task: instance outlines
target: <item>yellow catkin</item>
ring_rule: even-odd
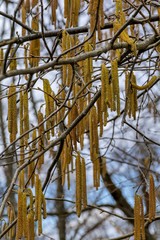
[[[130,105],[131,111],[131,113],[134,119],[136,119],[136,115],[137,107],[138,106],[137,103],[137,90],[134,88],[133,88],[129,91],[131,91],[130,94],[131,100],[130,98],[130,103],[131,107]],[[132,81],[135,85],[136,83],[136,77],[133,73],[131,77],[131,83]]]
[[[103,113],[101,109],[101,96],[97,101],[97,106],[98,118],[98,122],[100,126],[100,134],[99,134],[101,138],[103,134]]]
[[[118,64],[116,59],[112,61],[111,64],[111,72],[113,87],[114,100],[116,107],[118,117],[120,114],[120,99],[119,86],[118,71]]]
[[[10,52],[11,61],[9,66],[10,68],[10,70],[16,70],[17,67],[16,54],[13,55],[14,49],[13,47]]]
[[[80,217],[81,213],[81,162],[80,155],[79,152],[76,158],[76,212],[78,217]]]
[[[25,6],[27,14],[28,13],[30,12],[30,0],[26,0]]]
[[[30,210],[27,216],[27,231],[28,229],[27,234],[27,240],[34,240],[35,239],[34,228],[34,214],[33,210]]]
[[[156,202],[155,187],[153,175],[150,174],[149,177],[149,219],[150,221],[154,220],[156,212]]]
[[[23,125],[24,125],[23,123],[24,119],[23,116],[24,112],[23,105],[23,91],[21,91],[20,94],[20,103],[19,110],[20,118],[19,116],[20,125],[19,123],[20,129],[20,134],[21,136],[24,132]],[[24,146],[24,139],[23,136],[20,140],[20,147]]]
[[[9,86],[8,97],[8,130],[10,133],[10,142],[12,142],[16,139],[17,129],[17,116],[16,99],[16,86],[15,88],[14,84],[11,84],[10,88]]]
[[[4,56],[4,53],[2,48],[0,48],[0,72],[1,74],[1,70],[3,65]]]
[[[25,24],[26,24],[26,7],[24,3],[22,5],[22,23]],[[22,27],[22,36],[25,36],[26,34],[26,29]]]
[[[44,148],[44,138],[43,134],[44,130],[44,126],[42,123],[38,128],[38,132],[40,139],[39,137],[38,146],[38,152],[41,152]],[[41,167],[41,166],[44,162],[44,154],[40,154],[42,155],[38,158],[38,163],[37,167],[39,171]],[[42,121],[43,123],[43,112],[42,114],[39,110],[38,112],[38,123],[39,125]]]
[[[146,240],[145,231],[145,227],[144,212],[143,205],[142,196],[140,199],[141,216],[141,236],[142,240]]]
[[[109,90],[108,88],[109,76],[109,72],[105,65],[106,64],[102,64],[101,71],[101,79],[102,83],[101,88],[101,110],[104,114],[104,125],[105,127],[107,123],[108,111],[108,94]]]
[[[133,39],[129,37],[129,36],[126,29],[122,31],[119,36],[121,40],[127,42],[130,46],[131,44],[131,49],[134,53],[135,55],[136,53],[136,45]],[[123,24],[123,20],[122,18],[124,15],[125,14],[121,13],[121,17],[120,21],[119,23],[117,19],[116,19],[113,24],[114,32],[116,33],[121,27],[124,23]]]
[[[28,195],[30,200],[29,207],[30,205],[30,210],[33,210],[33,194],[31,189],[29,188],[26,189],[27,197]]]
[[[52,2],[51,0],[51,8],[52,18],[52,22],[56,27],[56,18],[57,14],[56,16],[56,11],[58,4],[57,0],[53,0]]]
[[[42,194],[42,200],[43,214],[43,219],[46,219],[47,218],[47,214],[46,203],[45,197],[43,193]]]
[[[92,162],[93,160],[93,151],[94,153],[93,146],[93,127],[94,129],[92,118],[92,113],[90,110],[89,117],[89,132],[90,146],[90,155]]]
[[[83,66],[84,80],[86,84],[88,82],[91,81],[91,78],[93,70],[92,62],[92,58],[88,58],[84,60],[83,62]],[[84,52],[88,52],[92,50],[91,44],[88,43],[90,42],[86,42],[84,45]]]
[[[34,185],[35,170],[35,164],[33,160],[28,166],[28,179],[30,179],[28,183],[29,184],[30,184],[32,188]],[[35,152],[31,152],[33,151],[29,148],[30,152],[29,150],[29,159],[31,159],[34,153]]]
[[[141,204],[140,197],[139,195],[135,195],[135,199],[134,210],[134,239],[139,240],[141,240]]]
[[[145,90],[153,85],[156,80],[157,80],[157,76],[152,76],[152,77],[147,84],[146,84],[142,86],[140,86],[136,84],[132,81],[131,80],[132,87],[138,90]]]
[[[40,236],[42,233],[42,216],[41,212],[42,200],[42,189],[41,182],[39,179],[39,182],[38,189],[39,187],[38,192],[38,197],[37,195],[38,199],[38,235]]]
[[[24,63],[25,69],[28,69],[28,50],[29,44],[25,44],[24,47]],[[26,75],[25,74],[25,79],[28,80],[28,76]]]
[[[22,239],[20,238],[23,237],[23,192],[20,190],[18,190],[18,206],[17,221],[16,236],[16,240]]]
[[[86,179],[86,167],[84,158],[82,158],[81,171],[81,184],[82,188],[81,186],[82,203],[84,210],[87,206],[87,194]]]
[[[48,79],[43,79],[43,84],[44,96],[46,105],[45,112],[46,117],[48,117],[54,110],[54,101],[52,97],[53,95],[54,97],[54,94],[52,90]],[[48,120],[46,122],[46,130],[48,130],[47,133],[47,139],[50,140],[50,131],[51,127],[55,127],[54,126],[54,116],[52,117]],[[52,133],[52,137],[54,134],[54,128],[53,128]]]
[[[38,39],[34,39],[36,40],[32,40],[30,44],[30,50],[29,54],[30,56],[29,61],[31,66],[34,67],[38,66],[39,62],[40,52],[40,40]],[[36,31],[36,33],[39,29],[38,16],[36,16],[32,18],[32,29]]]
[[[39,220],[38,219],[38,202],[39,188],[39,177],[37,173],[35,176],[35,221]]]
[[[126,111],[128,114],[130,118],[131,116],[131,94],[132,90],[130,86],[129,75],[129,73],[127,72],[125,72],[125,92],[127,101],[126,102]]]
[[[99,1],[97,0],[91,0],[89,3],[88,14],[90,14],[90,31],[92,34],[95,28],[96,20],[96,16],[98,4]],[[94,33],[92,39],[91,37],[90,42],[93,46],[93,48],[95,47],[96,39],[96,33]]]
[[[26,237],[27,237],[27,228],[26,224],[27,218],[27,203],[26,194],[27,193],[23,192],[23,212],[22,210],[23,214],[23,236]]]
[[[15,212],[14,207],[12,203],[8,201],[7,204],[8,202],[8,207],[7,209],[8,221],[10,225],[14,220],[15,218]],[[15,236],[15,226],[13,226],[9,231],[8,236],[9,234],[9,239],[13,239]]]
[[[69,9],[70,5],[69,7],[69,0],[64,0],[64,17],[67,18],[68,18],[69,12],[70,12]]]
[[[75,3],[74,8],[75,6],[74,14],[73,18],[74,16],[74,25],[72,26],[76,27],[78,24],[78,17],[80,8],[80,4],[81,2],[82,1],[79,0],[75,1]]]
[[[106,92],[107,94],[106,90],[107,92],[106,87],[106,78],[105,73],[106,67],[104,63],[103,63],[101,67],[101,111],[104,112],[106,107],[106,97],[107,99]]]
[[[23,118],[24,128],[24,132],[28,131],[29,129],[29,113],[28,98],[28,92],[26,91],[24,91],[23,98],[23,102],[24,114]],[[29,137],[29,133],[27,133],[24,138],[25,138],[25,144],[28,145],[27,140],[28,142]]]

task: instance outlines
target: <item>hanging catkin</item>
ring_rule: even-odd
[[[10,88],[9,86],[8,97],[8,130],[10,134],[10,142],[12,142],[16,139],[17,129],[17,116],[16,99],[16,86],[15,88],[14,84],[11,84]]]
[[[144,217],[143,206],[142,197],[136,194],[135,196],[134,211],[134,239],[137,240],[145,240],[145,232],[144,221]]]
[[[10,224],[14,221],[15,217],[15,210],[13,204],[11,202],[7,201],[8,205],[7,211],[8,219],[9,224]],[[9,234],[9,239],[13,239],[15,236],[15,226],[11,226],[13,227],[9,230],[8,236]]]
[[[111,61],[111,72],[113,87],[114,102],[116,107],[118,117],[120,114],[120,95],[119,90],[120,92],[119,85],[118,70],[118,66],[117,59],[113,59],[115,60]]]
[[[144,90],[152,86],[157,79],[157,76],[152,76],[148,83],[142,86],[137,85],[133,80],[131,80],[131,84],[134,89],[140,90]]]
[[[30,51],[29,53],[30,57],[29,61],[31,66],[34,67],[38,66],[39,62],[40,52],[40,40],[38,39],[34,39],[36,40],[32,40],[30,44]],[[38,15],[32,18],[32,29],[36,31],[37,33],[39,30],[39,28]]]
[[[55,26],[56,28],[56,10],[58,6],[58,1],[57,0],[53,0],[52,2],[51,0],[51,4],[50,2],[51,6],[52,20],[52,22]]]
[[[24,116],[23,117],[24,128],[24,132],[27,132],[29,129],[29,113],[28,98],[28,92],[26,91],[24,91],[23,96],[23,106],[24,110],[23,111]],[[29,133],[27,133],[24,138],[25,140],[25,144],[28,145]]]
[[[83,208],[84,210],[87,206],[87,194],[86,179],[86,167],[84,158],[82,158],[81,169],[81,188],[82,202]]]
[[[43,151],[44,147],[44,135],[43,137],[44,129],[44,124],[42,123],[43,121],[43,113],[40,111],[38,111],[38,125],[39,123],[38,132],[39,136],[38,147],[38,152],[39,152]],[[44,162],[44,155],[43,153],[39,156],[38,160],[38,164],[37,167],[39,171],[41,167],[41,166]]]
[[[134,236],[136,240],[141,240],[141,231],[140,233],[141,225],[140,210],[141,206],[140,205],[140,197],[139,195],[135,195],[135,199],[134,212]]]
[[[23,2],[22,7],[22,14],[21,12],[22,16],[22,22],[25,26],[26,22],[26,3]],[[26,29],[22,27],[22,36],[25,36],[26,34]],[[27,5],[27,7],[28,7],[28,6]]]
[[[82,195],[81,188],[82,188],[81,183],[82,183],[81,178],[81,161],[79,151],[76,158],[76,212],[78,217],[80,217],[81,213],[81,202],[82,204],[81,199],[82,201],[81,196],[82,198],[81,193]]]
[[[23,192],[23,236],[26,237],[27,237],[27,228],[26,224],[27,218],[27,203],[26,194],[27,193]]]
[[[14,51],[14,48],[12,48],[10,52],[10,59],[11,57],[9,68],[10,66],[10,70],[16,70],[17,67],[16,54],[13,55]]]
[[[22,239],[20,238],[23,237],[23,193],[19,188],[18,193],[18,208],[17,212],[18,210],[17,221],[16,236],[16,240]]]
[[[34,240],[35,239],[34,226],[34,214],[33,210],[30,210],[28,214],[27,215],[27,240]]]
[[[54,96],[54,94],[52,90],[48,79],[43,79],[43,88],[45,101],[46,105],[45,109],[45,113],[46,119],[52,112],[53,114],[54,108],[54,100],[52,96]],[[50,140],[50,131],[51,127],[53,129],[52,132],[52,137],[54,134],[54,116],[51,117],[51,118],[46,121],[46,127],[47,135],[47,139]]]
[[[149,219],[150,221],[154,220],[156,212],[156,201],[155,188],[154,179],[152,174],[150,174],[149,177]]]

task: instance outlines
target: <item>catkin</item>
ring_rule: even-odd
[[[38,128],[39,137],[38,146],[38,152],[41,152],[44,148],[44,135],[43,137],[44,129],[44,124],[42,124],[43,121],[43,112],[42,114],[39,110],[38,112],[38,124],[41,124]],[[37,167],[39,171],[41,167],[41,166],[44,162],[44,154],[42,153],[38,159],[38,163]]]
[[[80,155],[79,152],[76,158],[76,212],[78,217],[80,217],[81,213],[81,186],[82,188],[81,183],[81,162]]]
[[[10,67],[10,70],[16,70],[17,67],[16,54],[13,55],[14,49],[13,47],[10,52],[10,57],[11,59],[9,67]]]
[[[30,12],[30,0],[26,0],[25,6],[27,14],[28,13]]]
[[[30,178],[29,183],[31,186],[32,188],[34,186],[35,176],[35,164],[33,160],[28,166],[28,178],[29,180]],[[31,159],[34,153],[34,151],[33,153],[31,149],[30,148],[29,155],[29,159]]]
[[[17,223],[16,236],[16,240],[22,239],[20,238],[23,237],[23,193],[19,188],[18,193],[18,208],[17,212],[18,210]]]
[[[111,64],[111,72],[113,87],[114,100],[116,107],[118,117],[120,114],[120,99],[119,86],[118,71],[118,64],[116,59],[112,61]]]
[[[17,129],[17,116],[16,99],[16,86],[15,88],[14,84],[11,84],[10,88],[9,86],[8,97],[8,130],[10,133],[10,142],[12,142],[16,139]]]
[[[4,53],[2,48],[0,48],[0,74],[2,69],[4,57]]]
[[[35,236],[34,231],[34,214],[33,210],[30,210],[27,216],[27,231],[28,229],[27,234],[27,240],[34,240],[35,239],[34,234]]]
[[[156,212],[156,202],[155,187],[153,175],[150,174],[149,177],[149,219],[150,221],[154,220]]]
[[[131,83],[132,87],[138,90],[144,90],[152,86],[157,79],[157,76],[152,76],[152,77],[147,84],[146,84],[142,86],[140,86],[135,83],[133,82],[135,81],[131,81]]]
[[[26,224],[27,218],[27,203],[26,194],[27,193],[23,192],[23,212],[22,210],[23,214],[23,236],[26,237],[27,237],[27,228]]]
[[[34,39],[36,40],[32,40],[30,44],[30,50],[29,54],[30,56],[29,61],[31,66],[34,67],[38,66],[39,62],[40,52],[40,40],[38,39]],[[36,31],[36,33],[39,29],[38,16],[36,16],[32,18],[32,29]]]
[[[35,221],[39,220],[38,219],[38,211],[39,205],[38,207],[39,200],[38,202],[39,190],[39,181],[40,183],[38,174],[35,174]]]
[[[26,7],[24,2],[22,5],[22,23],[25,24],[26,24]],[[25,36],[26,32],[26,29],[22,27],[22,36]]]
[[[39,187],[38,192],[38,197],[37,195],[38,199],[38,235],[40,236],[42,233],[42,216],[41,212],[42,200],[42,189],[41,182],[39,179],[38,189]]]
[[[24,132],[23,125],[24,127],[23,121],[24,121],[23,117],[24,113],[23,104],[23,91],[21,91],[20,94],[20,99],[19,114],[20,116],[19,117],[20,125],[19,123],[20,129],[20,134],[21,136]],[[24,146],[24,139],[22,136],[20,139],[20,147]]]
[[[14,221],[15,217],[15,212],[14,207],[12,203],[8,201],[8,206],[7,211],[9,224],[10,224]],[[9,230],[8,236],[9,234],[9,239],[13,239],[15,236],[15,226],[11,226],[13,227]]]
[[[42,194],[42,200],[43,214],[43,219],[46,219],[47,218],[47,214],[46,203],[45,197],[43,193]]]
[[[28,98],[28,92],[26,91],[24,91],[23,96],[23,104],[24,112],[23,110],[24,115],[23,118],[24,128],[24,132],[27,132],[29,129],[29,113]],[[27,133],[24,138],[25,140],[25,144],[28,145],[29,133]]]
[[[142,240],[146,240],[145,231],[145,225],[144,214],[143,205],[142,196],[140,199],[141,216],[141,236]]]
[[[134,239],[137,240],[141,240],[141,204],[140,197],[139,195],[135,195],[135,199],[134,210]]]
[[[53,22],[56,27],[56,10],[58,5],[58,1],[57,0],[53,0],[52,2],[51,0],[51,6],[52,20],[52,24]]]
[[[87,206],[87,194],[86,179],[86,167],[84,158],[82,158],[81,169],[81,187],[82,185],[81,190],[82,199],[82,203],[84,210]]]

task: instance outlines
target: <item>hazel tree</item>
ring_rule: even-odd
[[[160,143],[159,138],[160,96],[159,92],[160,68],[160,1],[138,0],[134,1],[122,0],[109,1],[99,0],[66,0],[62,1],[54,0],[49,1],[37,0],[22,0],[18,1],[2,1],[0,15],[0,93],[0,128],[1,146],[0,151],[1,191],[1,199],[0,212],[1,228],[0,239],[25,239],[29,240],[38,239],[127,239],[132,236],[135,240],[156,239],[158,235],[159,205],[159,152]]]

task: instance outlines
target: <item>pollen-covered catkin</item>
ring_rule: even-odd
[[[18,193],[18,210],[17,221],[16,236],[16,240],[22,239],[20,238],[23,237],[23,193],[19,188]]]
[[[81,169],[81,183],[82,189],[81,187],[82,191],[81,189],[82,193],[81,193],[82,195],[82,203],[84,210],[87,206],[87,194],[86,179],[86,167],[84,158],[82,158]]]
[[[27,132],[29,129],[29,113],[28,98],[28,92],[26,91],[24,91],[23,96],[23,109],[24,107],[23,115],[24,113],[23,118],[24,128],[24,132]],[[28,145],[29,133],[27,133],[24,138],[25,140],[25,144]]]
[[[141,223],[140,212],[141,210],[140,197],[139,195],[135,195],[134,211],[134,238],[137,240],[141,240]]]
[[[76,212],[78,217],[80,217],[81,213],[81,189],[82,185],[81,187],[81,162],[80,155],[78,152],[76,159]]]
[[[44,130],[43,117],[43,113],[40,111],[38,111],[38,125],[39,123],[38,132],[39,136],[38,147],[38,152],[41,152],[44,148],[44,135],[43,137]],[[44,162],[44,154],[42,153],[38,159],[38,163],[37,167],[39,171],[41,167],[41,166]]]
[[[34,214],[33,210],[30,210],[28,214],[27,215],[27,240],[34,240],[35,239],[34,226]]]
[[[120,92],[119,85],[118,70],[118,64],[117,59],[114,59],[111,63],[111,74],[112,78],[113,90],[114,100],[117,112],[118,117],[120,114]]]
[[[150,174],[149,179],[149,220],[151,221],[155,218],[156,210],[156,201],[155,188],[154,179],[152,174]]]
[[[12,142],[16,139],[17,129],[17,115],[16,98],[16,86],[15,88],[14,84],[11,84],[10,88],[9,86],[8,97],[8,130],[10,134],[10,142]]]

